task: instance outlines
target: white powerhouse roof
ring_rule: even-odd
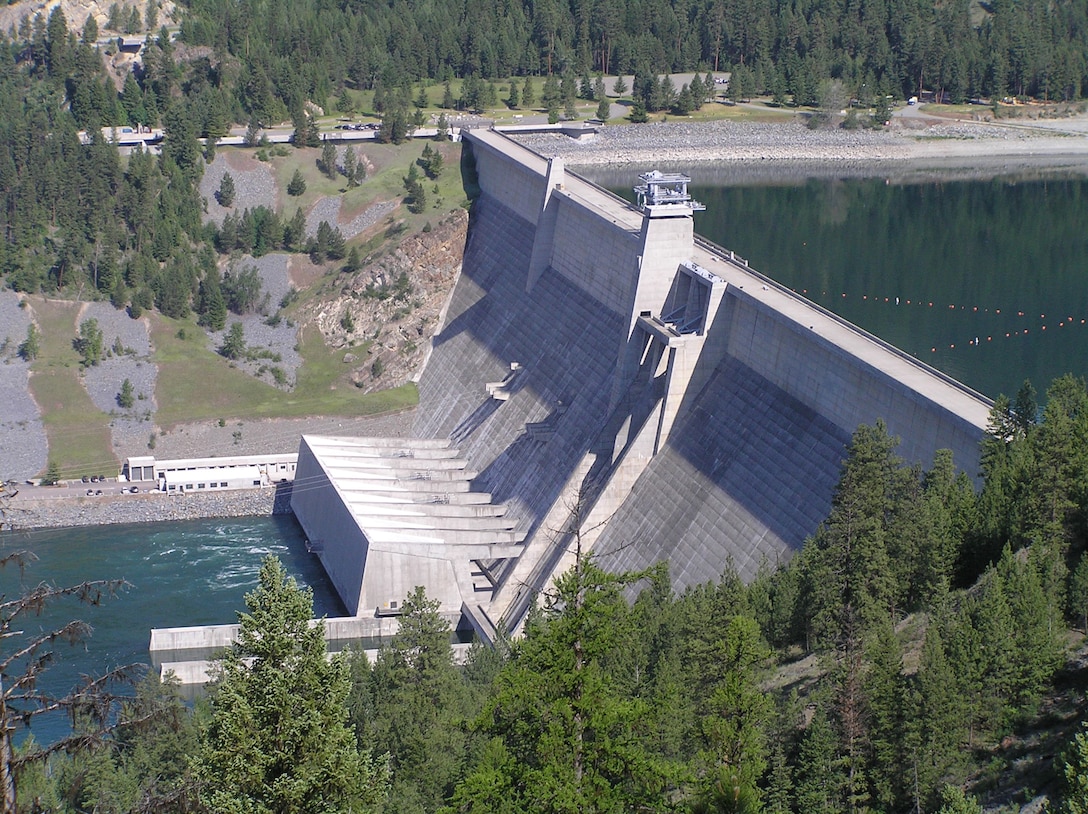
[[[166,470],[162,476],[168,483],[190,483],[234,481],[241,479],[249,479],[258,482],[261,478],[261,472],[259,467],[255,465],[208,468],[199,468],[180,470]]]
[[[443,439],[342,438],[306,435],[302,444],[309,450],[374,549],[450,559],[497,559],[519,556],[524,533],[516,530],[514,521],[505,517],[505,506],[491,504],[491,494],[469,491],[476,473],[467,468],[467,462]],[[295,481],[295,494],[324,484]]]

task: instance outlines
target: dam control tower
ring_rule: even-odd
[[[637,207],[648,217],[685,217],[692,212],[706,210],[704,205],[692,199],[688,192],[687,187],[691,180],[688,176],[678,173],[664,173],[654,170],[639,175],[641,183],[633,188],[637,196]]]

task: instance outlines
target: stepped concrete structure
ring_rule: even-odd
[[[950,448],[958,466],[974,476],[990,406],[987,399],[751,270],[743,259],[695,236],[686,177],[653,173],[642,175],[635,207],[491,130],[464,134],[479,181],[462,272],[419,383],[420,403],[412,440],[364,442],[307,437],[301,446],[292,505],[349,609],[360,616],[388,614],[416,583],[488,638],[501,620],[516,630],[533,595],[569,564],[575,545],[595,551],[606,568],[626,571],[667,559],[676,589],[716,579],[730,565],[750,579],[764,561],[773,565],[797,549],[828,512],[846,443],[858,425],[883,420],[900,441],[899,454],[928,467],[937,448]]]

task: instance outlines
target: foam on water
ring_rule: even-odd
[[[20,576],[17,569],[0,571],[0,593],[7,598],[43,581],[62,587],[88,580],[125,578],[131,587],[95,608],[61,601],[40,616],[28,617],[20,627],[29,635],[50,630],[75,617],[92,624],[94,633],[84,646],[58,649],[58,661],[39,682],[44,691],[60,695],[72,687],[81,675],[95,675],[129,663],[149,663],[148,649],[150,628],[233,623],[244,606],[244,595],[255,587],[260,564],[266,554],[276,554],[299,583],[314,588],[315,615],[337,616],[345,613],[317,558],[306,551],[303,532],[292,517],[250,518],[64,529],[0,535],[0,555],[21,549],[31,550],[40,559]],[[38,741],[50,741],[67,731],[66,720],[57,717],[33,726]]]

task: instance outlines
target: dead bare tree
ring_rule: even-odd
[[[79,644],[92,634],[92,626],[80,620],[73,620],[44,633],[32,634],[22,629],[27,618],[41,614],[45,608],[59,601],[71,600],[86,606],[96,606],[129,586],[123,579],[87,581],[73,586],[58,587],[44,582],[24,590],[16,597],[0,596],[0,802],[0,813],[12,814],[16,811],[17,774],[22,767],[61,752],[72,753],[100,746],[117,725],[116,712],[122,697],[116,689],[132,685],[143,668],[140,664],[121,667],[100,676],[83,678],[78,686],[60,697],[38,688],[39,679],[54,661],[56,647],[62,644]],[[20,755],[15,753],[14,738],[21,729],[28,729],[37,717],[57,712],[67,714],[73,723],[72,734],[47,745],[32,745]],[[29,551],[15,551],[0,557],[0,568],[18,567],[21,572],[38,558]]]

